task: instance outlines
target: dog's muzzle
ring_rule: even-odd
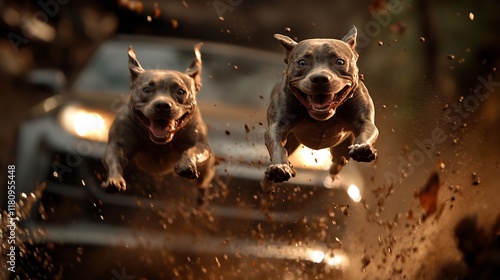
[[[306,94],[296,87],[291,87],[293,93],[300,103],[307,108],[308,111],[311,116],[312,117],[318,120],[324,120],[328,119],[334,115],[337,108],[342,104],[349,98],[351,97],[354,89],[353,85],[350,83],[345,86],[339,92],[331,94],[316,94],[314,95]]]
[[[156,144],[163,145],[169,143],[173,138],[176,132],[183,128],[190,118],[194,109],[195,104],[188,105],[182,105],[184,113],[179,118],[155,117],[148,118],[140,109],[134,109],[135,115],[146,128],[147,128],[151,141]]]

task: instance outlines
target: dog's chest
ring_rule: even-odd
[[[152,173],[165,174],[170,173],[173,169],[176,163],[181,157],[182,151],[177,151],[174,149],[169,149],[168,152],[162,149],[163,150],[151,151],[141,151],[136,154],[134,158],[135,163],[137,167],[146,172]]]
[[[352,132],[345,129],[340,120],[332,119],[325,121],[316,121],[305,119],[297,123],[297,124],[291,131],[295,136],[299,142],[313,149],[321,149],[335,146],[339,144],[349,136]]]

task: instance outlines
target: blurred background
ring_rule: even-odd
[[[3,170],[16,160],[14,153],[16,129],[21,121],[29,115],[30,108],[53,94],[45,89],[29,87],[24,81],[30,70],[44,68],[60,69],[69,78],[86,62],[97,45],[115,34],[137,34],[221,42],[281,53],[280,45],[271,37],[275,33],[282,33],[298,40],[318,37],[341,38],[353,24],[358,28],[359,67],[376,107],[376,124],[381,132],[376,146],[380,159],[370,164],[349,163],[358,165],[368,183],[363,202],[352,207],[348,221],[350,230],[344,243],[351,253],[351,265],[346,279],[447,279],[464,279],[476,271],[493,271],[480,279],[499,279],[500,253],[499,229],[500,193],[498,178],[500,171],[500,76],[497,70],[500,59],[500,19],[497,14],[500,9],[500,2],[493,0],[429,1],[396,0],[278,1],[235,0],[195,1],[137,1],[131,0],[99,1],[66,0],[16,1],[0,0],[0,82],[2,90],[0,97],[0,162]]]

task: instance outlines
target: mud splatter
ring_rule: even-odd
[[[416,197],[418,197],[421,206],[427,215],[430,215],[436,212],[437,208],[438,200],[438,193],[440,186],[440,180],[439,173],[434,172],[429,178],[426,184],[420,191],[416,193]]]

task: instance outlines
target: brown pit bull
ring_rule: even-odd
[[[362,162],[370,162],[377,158],[377,151],[373,146],[378,136],[378,130],[374,124],[374,105],[366,87],[360,79],[356,63],[359,55],[355,50],[357,31],[353,25],[349,32],[342,40],[332,39],[312,39],[296,42],[287,36],[276,34],[274,36],[286,50],[285,62],[287,66],[281,82],[276,85],[272,93],[267,115],[268,128],[265,134],[265,142],[271,158],[271,164],[266,171],[263,187],[267,192],[274,182],[283,182],[295,176],[295,171],[287,159],[289,155],[301,144],[314,149],[331,148],[332,162],[329,172],[333,180],[350,158]]]
[[[184,72],[157,69],[149,70],[142,69],[131,46],[128,50],[131,93],[127,104],[118,112],[109,132],[109,139],[104,155],[103,162],[107,170],[107,180],[102,183],[103,189],[109,192],[117,191],[122,192],[126,190],[126,183],[123,177],[123,171],[130,160],[134,160],[137,166],[144,171],[154,174],[165,174],[174,172],[183,177],[190,179],[196,179],[197,185],[201,192],[208,188],[215,172],[214,161],[207,140],[207,129],[196,102],[196,95],[201,87],[201,75],[202,65],[200,51],[201,44],[197,44],[194,49],[196,57],[188,69]]]

